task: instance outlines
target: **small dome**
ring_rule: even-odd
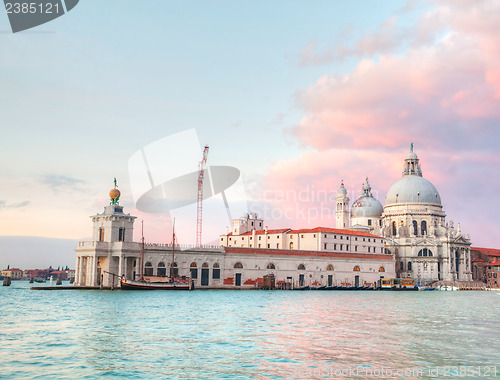
[[[437,205],[441,206],[441,201],[439,193],[431,182],[420,176],[410,175],[402,178],[392,185],[386,196],[385,206],[396,204],[415,203],[424,203]]]
[[[356,200],[353,204],[351,208],[351,218],[365,217],[376,218],[380,218],[383,212],[383,208],[381,204],[377,199],[372,196],[363,195]]]
[[[418,157],[412,150],[411,153],[410,151],[406,157],[407,160],[413,160],[418,159]]]
[[[344,186],[344,184],[342,181],[340,188],[338,190],[337,196],[340,197],[346,197],[347,195],[347,191]]]

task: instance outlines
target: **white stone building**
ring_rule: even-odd
[[[470,249],[470,238],[462,233],[459,224],[455,229],[453,221],[446,223],[440,196],[434,185],[423,177],[419,160],[412,147],[404,162],[402,177],[392,185],[387,194],[384,208],[371,194],[371,188],[367,180],[363,187],[361,195],[353,204],[351,210],[351,228],[355,230],[366,230],[384,237],[386,250],[395,255],[398,277],[415,279],[423,283],[437,280],[454,281],[472,281]],[[342,183],[339,193],[345,188]],[[340,196],[337,200],[337,211],[339,202]]]
[[[191,277],[196,287],[235,288],[254,288],[267,275],[273,274],[276,281],[294,286],[360,286],[377,284],[381,278],[395,278],[394,256],[383,252],[384,242],[380,237],[364,232],[325,228],[294,230],[290,229],[270,230],[260,228],[264,222],[255,215],[235,221],[233,226],[239,234],[229,233],[221,237],[221,246],[197,248],[159,244],[144,244],[144,275],[154,281],[162,280],[173,269],[175,276]],[[119,278],[137,279],[140,273],[142,243],[132,241],[134,217],[123,212],[123,207],[116,204],[106,206],[104,212],[91,217],[93,222],[93,241],[80,242],[76,250],[76,271],[75,286],[96,287],[100,286],[108,288],[119,287]]]

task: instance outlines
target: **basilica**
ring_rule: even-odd
[[[446,222],[446,215],[443,209],[440,196],[433,184],[423,177],[422,170],[417,154],[413,150],[413,144],[404,161],[402,173],[402,177],[393,184],[387,193],[384,207],[372,194],[370,185],[367,178],[362,188],[359,198],[354,201],[349,214],[349,199],[343,183],[338,191],[336,210],[337,227],[348,228],[355,230],[364,230],[384,238],[386,251],[394,255],[397,275],[402,278],[415,278],[418,282],[445,281],[472,281],[470,237],[462,233],[460,223],[455,227],[453,221]]]
[[[439,193],[433,185],[423,177],[421,166],[412,146],[404,161],[401,178],[394,183],[387,193],[384,206],[373,196],[368,178],[363,185],[359,197],[351,204],[343,182],[338,190],[335,207],[336,227],[320,227],[299,229],[283,228],[269,230],[256,214],[246,214],[233,221],[232,229],[219,237],[219,246],[188,247],[184,246],[133,242],[134,216],[125,213],[119,202],[120,192],[115,188],[110,191],[111,204],[105,207],[104,212],[93,216],[93,237],[91,241],[80,242],[76,250],[76,273],[75,286],[118,288],[121,278],[136,279],[142,275],[150,281],[164,281],[170,269],[176,276],[192,278],[195,287],[228,288],[254,288],[262,284],[264,278],[271,276],[286,288],[331,286],[378,287],[382,278],[411,278],[422,284],[437,281],[472,281],[470,238],[462,233],[460,226],[446,221]]]

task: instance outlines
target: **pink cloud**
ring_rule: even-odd
[[[356,198],[365,175],[369,177],[376,195],[383,205],[386,192],[401,175],[402,164],[410,142],[414,142],[423,166],[424,176],[434,183],[441,195],[448,218],[462,223],[464,232],[470,232],[476,245],[497,246],[491,227],[496,224],[498,206],[487,201],[496,198],[500,182],[496,175],[500,161],[497,144],[500,140],[500,36],[500,3],[492,1],[435,1],[436,7],[422,16],[413,28],[399,29],[395,17],[380,25],[371,37],[364,36],[344,53],[356,56],[378,55],[377,59],[365,58],[346,76],[324,75],[312,85],[296,95],[296,106],[304,111],[305,117],[287,131],[308,150],[297,158],[281,161],[272,166],[266,176],[262,199],[271,210],[293,210],[290,214],[277,218],[269,217],[281,226],[286,222],[291,226],[312,227],[318,225],[334,226],[334,201],[340,180],[344,179],[351,201]],[[405,54],[392,54],[403,45],[392,39],[392,32],[403,39],[408,46]],[[317,48],[312,43],[307,52],[308,58],[302,63],[313,62],[317,57]],[[321,210],[330,207],[333,212],[305,215],[301,210]],[[318,62],[338,58],[339,54],[326,52]],[[326,200],[319,199],[318,193],[326,190],[328,196]]]

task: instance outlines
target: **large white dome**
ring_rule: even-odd
[[[431,182],[420,176],[410,175],[402,178],[392,185],[386,197],[385,206],[397,204],[414,203],[426,203],[441,206],[441,199],[439,193]]]

